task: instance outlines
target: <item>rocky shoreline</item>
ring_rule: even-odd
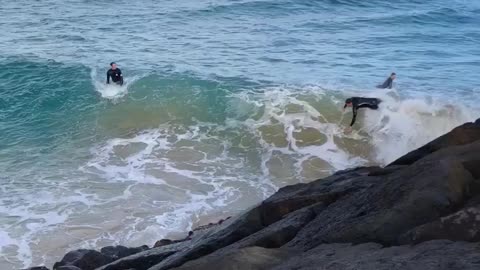
[[[242,215],[202,227],[189,233],[185,239],[175,240],[162,239],[152,248],[145,246],[133,248],[121,247],[105,247],[99,251],[89,250],[78,250],[67,253],[64,258],[53,266],[53,270],[165,270],[169,269],[184,270],[229,269],[244,270],[269,269],[279,270],[298,269],[356,269],[360,270],[405,269],[480,269],[480,119],[473,123],[466,123],[420,148],[407,154],[385,167],[364,167],[338,172],[324,179],[285,187],[260,204],[248,210]],[[49,270],[45,267],[36,267],[31,270]]]

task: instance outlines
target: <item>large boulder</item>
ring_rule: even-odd
[[[61,261],[54,264],[53,269],[56,270],[62,270],[74,269],[74,267],[78,267],[82,270],[92,270],[112,262],[119,259],[148,249],[148,246],[144,246],[133,248],[129,248],[122,246],[110,246],[102,248],[100,252],[93,250],[81,249],[72,251],[66,254]]]
[[[96,270],[125,270],[130,269],[141,270],[145,270],[161,262],[168,257],[178,252],[182,251],[186,249],[194,243],[198,241],[203,238],[207,234],[211,231],[207,229],[205,230],[196,230],[194,234],[189,234],[189,240],[184,239],[180,241],[172,241],[167,244],[163,245],[125,257],[103,266]]]
[[[324,207],[320,203],[307,208],[298,210],[289,214],[282,219],[271,225],[231,245],[219,249],[208,255],[204,256],[199,259],[200,262],[191,264],[187,263],[188,267],[186,269],[208,269],[207,265],[211,263],[215,265],[222,265],[222,269],[262,269],[267,265],[271,266],[275,262],[279,261],[280,258],[269,258],[275,254],[283,254],[286,252],[275,251],[269,252],[274,248],[281,247],[292,239],[301,228],[315,217],[315,209]],[[254,254],[255,249],[260,252],[248,259],[249,254]],[[272,260],[268,263],[263,261],[262,258]],[[234,263],[227,263],[229,260],[238,261]],[[281,257],[282,261],[286,257],[282,255]],[[257,247],[252,249],[249,247]],[[183,266],[179,269],[184,269]]]
[[[434,239],[447,239],[457,241],[480,242],[480,205],[477,206],[465,208],[452,214],[429,223],[421,225],[413,229],[401,236],[400,241],[402,243],[411,244],[418,243]]]
[[[218,250],[219,253],[225,250],[241,249],[240,248],[255,246],[267,248],[277,248],[282,246],[295,237],[299,230],[300,230],[308,223],[315,218],[315,210],[324,208],[324,204],[320,203],[312,206],[301,209],[287,215],[282,219],[259,231],[251,235],[246,237],[239,241],[222,249]]]
[[[238,217],[224,222],[220,225],[214,227],[202,236],[201,238],[192,240],[191,245],[187,248],[170,256],[158,264],[150,268],[150,270],[157,270],[168,269],[179,266],[188,261],[196,259],[209,254],[215,251],[238,241],[264,228],[260,212],[258,209],[254,209]]]
[[[62,266],[57,269],[59,270],[84,270],[75,266],[69,265],[67,266]]]
[[[144,245],[139,247],[130,248],[122,246],[108,246],[101,249],[100,252],[101,253],[109,257],[113,260],[117,260],[121,258],[129,256],[149,249],[148,246]]]
[[[287,260],[270,269],[275,270],[315,270],[319,269],[340,270],[369,270],[373,269],[378,270],[473,270],[480,269],[480,243],[453,242],[446,240],[436,240],[427,242],[414,246],[407,245],[384,248],[381,245],[373,243],[366,243],[357,245],[345,244],[323,244],[313,249],[295,256],[292,256]]]
[[[460,162],[433,162],[427,163],[415,164],[406,169],[381,177],[365,177],[360,180],[370,188],[358,189],[339,198],[318,214],[314,220],[306,225],[288,245],[295,248],[310,249],[322,243],[356,243],[375,242],[390,245],[397,244],[398,236],[417,226],[431,221],[448,214],[463,204],[467,197],[470,185],[474,180],[471,174],[463,166]],[[333,185],[331,191],[335,190]],[[348,186],[352,187],[353,182]]]
[[[179,270],[210,270],[214,269],[225,270],[260,270],[269,269],[279,264],[295,253],[288,250],[272,249],[268,249],[260,247],[248,247],[237,250],[232,250],[226,253],[203,257],[193,261],[188,262],[180,267],[172,269]]]
[[[441,149],[459,145],[463,145],[468,144],[480,140],[480,118],[474,123],[466,123],[454,129],[450,132],[419,148],[401,157],[395,161],[389,165],[409,165],[422,158]]]
[[[59,270],[60,267],[65,266],[75,266],[83,270],[92,270],[96,268],[109,263],[114,260],[112,258],[94,250],[81,249],[73,251],[67,253],[60,262],[55,263],[53,267],[54,270]]]
[[[120,259],[96,269],[99,270],[123,270],[128,269],[145,270],[159,263],[169,256],[180,250],[181,246],[180,248],[177,243],[172,245],[164,246],[145,251],[129,256]]]
[[[263,202],[256,209],[260,212],[263,223],[267,226],[279,220],[287,214],[302,208],[315,204],[321,203],[326,207],[346,195],[359,190],[366,189],[372,185],[363,181],[371,172],[379,170],[379,167],[364,167],[360,168],[338,172],[332,176],[306,184],[303,183],[284,187]]]

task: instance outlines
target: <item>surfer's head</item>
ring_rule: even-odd
[[[111,62],[110,65],[113,71],[114,70],[117,68],[117,64],[115,62]]]
[[[353,106],[352,105],[352,100],[353,99],[349,98],[345,100],[344,109],[347,107]]]
[[[397,79],[396,78],[396,73],[391,73],[390,78],[393,80]]]

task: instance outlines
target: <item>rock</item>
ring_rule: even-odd
[[[80,249],[78,250],[72,251],[66,254],[63,259],[59,262],[55,263],[53,267],[54,270],[59,270],[60,267],[65,266],[75,266],[83,270],[92,270],[96,268],[107,264],[113,261],[112,258],[101,253],[93,250]]]
[[[478,140],[480,140],[480,118],[474,123],[467,123],[454,129],[450,132],[419,148],[409,153],[393,162],[389,165],[410,165],[424,157],[441,149],[453,146],[469,144]]]
[[[373,170],[377,170],[382,168],[378,167],[366,167],[362,166],[362,167],[351,168],[343,170],[336,171],[333,175],[334,176],[344,175],[348,174],[351,177],[363,176],[368,175],[369,172]]]
[[[173,241],[169,239],[162,239],[158,241],[154,244],[154,248],[164,246],[169,245],[173,243]]]
[[[68,266],[63,266],[58,268],[58,270],[82,270],[82,269],[75,266],[71,266],[72,265]]]
[[[190,241],[186,241],[182,242],[179,242],[155,248],[134,254],[115,261],[107,265],[101,267],[96,270],[120,270],[126,269],[145,270],[161,262],[168,257],[176,253],[185,249],[192,244]],[[192,240],[194,241],[203,236],[206,232],[198,232]]]
[[[33,267],[25,269],[23,270],[49,270],[47,267],[43,266],[36,266],[38,267]]]
[[[150,268],[150,270],[157,270],[168,269],[179,266],[190,260],[193,260],[211,253],[219,249],[229,245],[244,238],[245,237],[258,231],[264,227],[259,209],[256,208],[234,219],[233,218],[224,222],[220,225],[213,227],[209,230],[200,238],[192,240],[191,244],[184,250],[178,252],[167,258],[160,263]]]
[[[269,248],[277,248],[282,246],[294,238],[298,231],[302,228],[309,222],[315,218],[314,208],[323,207],[322,203],[307,208],[298,210],[289,214],[282,219],[271,225],[225,248],[220,250],[228,249],[228,250],[254,246]]]
[[[264,225],[269,225],[277,221],[287,214],[302,208],[321,202],[325,205],[329,205],[341,197],[357,190],[366,188],[371,184],[366,184],[363,180],[373,168],[358,168],[360,169],[346,171],[331,176],[324,179],[306,184],[299,184],[288,186],[282,188],[269,198],[264,201],[259,207]]]
[[[130,248],[122,246],[110,246],[102,248],[100,251],[103,255],[110,257],[112,261],[138,253],[149,249],[147,245],[139,247],[134,248]]]
[[[197,260],[191,261],[177,268],[172,268],[176,270],[209,270],[213,269],[230,270],[258,270],[269,269],[285,260],[294,254],[292,251],[276,249],[269,249],[258,247],[248,247],[238,250],[231,250],[230,252],[216,256],[209,256],[203,257]]]
[[[373,269],[378,270],[403,270],[407,269],[414,270],[469,270],[480,269],[480,243],[453,242],[446,240],[437,240],[420,244],[416,246],[400,246],[384,248],[379,244],[367,243],[358,245],[344,244],[324,244],[306,252],[296,256],[290,256],[291,258],[270,269],[275,270],[315,270],[319,269],[340,270],[369,270]]]
[[[397,171],[405,168],[407,166],[403,165],[393,165],[385,168],[371,169],[368,175],[369,176],[382,176],[390,174]]]
[[[194,229],[193,228],[192,234],[195,231],[210,229],[214,227],[215,226],[220,225],[225,221],[230,219],[231,218],[230,216],[224,219],[220,219],[218,222],[214,223],[210,223],[206,225],[204,225],[197,227]]]
[[[323,204],[318,204],[307,208],[298,210],[287,215],[287,216],[273,224],[233,244],[217,250],[209,255],[203,257],[203,258],[210,257],[220,257],[225,256],[228,254],[234,253],[243,248],[256,246],[266,248],[278,248],[289,242],[297,233],[297,232],[315,217],[315,209],[323,206]]]
[[[212,265],[222,265],[222,269],[265,269],[261,266],[271,266],[279,258],[270,258],[269,250],[282,246],[293,238],[300,229],[307,223],[312,220],[315,216],[314,208],[321,207],[319,204],[305,209],[301,209],[288,215],[277,222],[233,244],[217,250],[210,254],[202,257],[199,261],[201,261],[200,266],[196,263],[192,264],[188,263],[184,265],[192,265],[185,269],[197,269],[194,267],[201,267],[198,269],[207,269],[207,263],[215,263]],[[259,253],[255,255],[250,259],[246,258],[250,251],[258,249]],[[265,264],[261,258],[270,259],[272,264]],[[227,264],[228,259],[224,258],[229,258],[236,263]],[[240,256],[232,256],[232,254],[244,254]],[[273,253],[278,255],[278,250]],[[248,249],[254,247],[257,249]],[[282,256],[282,260],[286,257]]]
[[[434,239],[447,239],[457,241],[461,241],[480,242],[480,204],[475,207],[468,207],[448,216],[438,219],[430,223],[424,224],[411,230],[402,236],[400,242],[407,244],[418,243]]]
[[[174,245],[169,245],[169,249],[165,250],[164,247],[155,248],[129,256],[123,258],[96,269],[99,270],[121,270],[126,269],[145,270],[149,268],[154,265],[159,263],[169,256],[178,251],[170,248]]]
[[[163,239],[162,239],[158,241],[154,244],[154,248],[168,245],[176,243],[178,243],[190,240],[192,239],[193,231],[189,231],[188,235],[186,238],[177,240]],[[207,229],[206,227],[205,229]]]
[[[396,244],[398,236],[417,226],[434,220],[451,212],[466,200],[469,185],[473,180],[472,175],[458,162],[433,161],[429,163],[415,164],[406,169],[381,177],[360,177],[362,183],[370,188],[356,189],[338,198],[317,215],[315,219],[304,227],[287,246],[307,250],[315,247],[323,243],[357,243],[375,242],[390,245]],[[333,193],[338,194],[337,188],[333,185],[326,187],[324,193],[330,188]],[[355,182],[349,182],[348,187],[353,188]]]

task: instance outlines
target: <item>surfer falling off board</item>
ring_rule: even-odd
[[[377,110],[378,106],[381,102],[381,100],[377,98],[354,97],[352,97],[345,100],[345,103],[343,108],[344,110],[348,107],[352,107],[353,116],[349,127],[345,130],[346,134],[352,131],[352,127],[356,121],[357,113],[358,113],[358,109],[363,108],[367,108]],[[386,88],[391,89],[393,85],[393,82],[396,78],[396,74],[392,73],[382,85],[378,85],[377,88],[381,88],[386,89]]]
[[[345,100],[345,103],[343,108],[344,110],[348,107],[352,107],[353,117],[352,115],[352,120],[349,127],[344,131],[347,132],[351,132],[353,126],[356,120],[358,109],[363,108],[367,108],[375,110],[379,109],[378,108],[378,104],[380,104],[382,100],[375,98],[353,97],[352,97]]]

